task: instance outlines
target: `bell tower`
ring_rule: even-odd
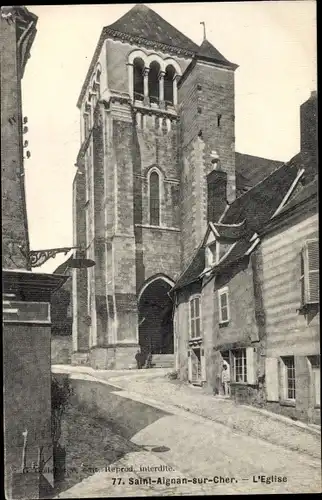
[[[199,237],[198,220],[202,226],[207,213],[207,190],[204,185],[212,149],[217,148],[227,174],[227,195],[231,200],[234,185],[233,90],[233,70],[229,61],[214,59],[212,51],[217,51],[207,41],[199,47],[149,8],[139,3],[114,23],[103,29],[78,101],[82,126],[82,144],[77,163],[79,177],[75,186],[75,240],[85,242],[88,257],[96,261],[96,266],[87,270],[86,288],[79,275],[74,276],[74,331],[75,361],[80,354],[80,347],[85,350],[81,357],[97,368],[125,368],[136,365],[136,355],[139,345],[144,356],[173,356],[172,304],[167,295],[182,271],[183,263]],[[222,113],[222,127],[230,133],[225,140],[223,131],[213,131],[218,113]],[[203,138],[198,134],[202,128]],[[201,106],[204,114],[198,113]],[[208,109],[211,115],[208,122]]]

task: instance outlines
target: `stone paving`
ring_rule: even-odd
[[[268,441],[295,451],[299,451],[316,458],[321,458],[321,435],[319,430],[298,422],[294,422],[286,417],[273,414],[269,412],[244,405],[239,405],[228,399],[221,399],[202,392],[199,388],[184,384],[172,383],[166,376],[167,371],[141,370],[135,373],[92,370],[88,372],[95,377],[109,382],[116,386],[154,399],[180,408],[225,425],[233,429]]]
[[[222,424],[199,415],[205,410],[205,401],[202,393],[196,389],[178,386],[169,382],[161,373],[138,374],[100,373],[89,370],[86,376],[81,371],[71,369],[75,377],[93,382],[93,386],[105,377],[106,392],[113,393],[127,401],[141,401],[142,408],[147,405],[162,409],[168,413],[155,419],[152,424],[143,427],[129,439],[125,439],[120,436],[113,437],[113,429],[109,429],[109,440],[115,448],[113,466],[132,468],[134,469],[117,473],[104,470],[92,474],[59,494],[58,498],[120,497],[143,496],[205,495],[218,494],[301,493],[321,491],[321,472],[320,462],[312,457],[261,440],[252,433],[247,435]],[[99,457],[99,449],[92,453],[88,444],[80,454],[88,454],[87,460],[90,464],[93,456]],[[167,469],[160,472],[145,472],[141,466]],[[226,418],[231,402],[220,402],[220,408],[226,408]],[[190,405],[190,411],[183,410],[182,405]],[[150,478],[151,484],[143,484],[146,477]],[[77,430],[85,436],[87,431]],[[82,456],[77,458],[83,461],[87,458]],[[279,482],[279,478],[286,478],[286,481]],[[171,399],[169,404],[162,400]],[[116,389],[122,385],[123,390]]]

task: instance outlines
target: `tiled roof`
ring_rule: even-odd
[[[168,45],[186,49],[194,52],[198,52],[198,45],[191,40],[166,21],[158,14],[148,7],[142,4],[136,4],[131,10],[126,13],[118,20],[108,27],[110,29],[158,42]]]
[[[258,183],[282,165],[283,165],[283,162],[279,161],[236,152],[235,155],[236,184],[236,190],[241,193],[249,189]]]
[[[217,62],[226,66],[231,66],[236,67],[236,65],[227,60],[206,38],[201,45],[196,55],[196,58],[199,59],[211,60]]]

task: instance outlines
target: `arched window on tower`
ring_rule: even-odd
[[[159,63],[153,61],[150,66],[150,68],[148,78],[149,97],[151,103],[158,103],[159,101],[159,79],[160,67]]]
[[[99,100],[100,96],[100,82],[101,76],[101,72],[98,68],[96,75],[95,82],[95,90],[97,94],[97,97]]]
[[[141,100],[142,102],[144,95],[144,78],[143,73],[145,65],[143,60],[140,58],[136,58],[133,62],[133,77],[134,99],[137,100]]]
[[[159,174],[154,170],[149,177],[149,210],[150,224],[156,226],[160,226],[160,178]]]
[[[88,137],[91,127],[91,104],[90,106],[89,102],[86,102],[83,116],[84,120],[84,137],[85,139]],[[90,99],[91,98],[87,99],[90,100]]]
[[[169,104],[173,105],[174,101],[174,92],[173,85],[175,84],[174,79],[176,72],[172,65],[168,65],[166,69],[165,75],[164,78],[164,99],[167,104]]]

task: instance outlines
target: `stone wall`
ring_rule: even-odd
[[[29,250],[29,244],[26,209],[24,180],[22,132],[23,127],[21,97],[21,83],[18,65],[18,57],[16,41],[16,32],[17,26],[15,22],[9,23],[1,16],[0,44],[1,58],[1,101],[1,159],[2,203],[2,257],[3,267],[7,269],[27,268],[27,261],[17,246],[21,244],[27,254]]]
[[[181,122],[180,139],[181,210],[182,218],[182,267],[184,268],[201,242],[207,226],[207,176],[215,167],[211,161],[211,152],[216,151],[219,156],[219,169],[227,173],[227,199],[230,203],[235,197],[235,165],[234,98],[234,71],[218,68],[213,65],[197,62],[187,74],[180,85],[179,89],[180,117]]]
[[[50,351],[51,331],[50,326],[39,326],[23,324],[5,324],[4,329],[3,354],[4,376],[4,408],[6,481],[10,484],[11,470],[19,471],[21,466],[23,445],[24,441],[23,432],[28,431],[28,445],[26,459],[26,467],[31,468],[33,462],[37,463],[39,447],[43,446],[43,457],[45,461],[49,459],[46,465],[50,470],[52,466],[52,459],[51,414],[51,380]]]
[[[72,339],[71,335],[52,335],[51,340],[51,364],[71,364],[72,346]]]

